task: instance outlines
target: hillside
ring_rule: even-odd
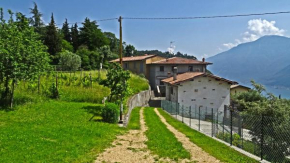
[[[252,42],[246,43],[241,44],[227,51],[218,54],[214,56],[207,59],[208,62],[213,62],[213,66],[209,66],[209,70],[213,72],[214,74],[237,81],[243,83],[248,83],[252,79],[263,84],[280,85],[285,85],[287,81],[287,72],[290,68],[289,66],[290,56],[290,38],[279,36],[264,36],[257,40]],[[276,80],[277,76],[281,76],[285,78],[283,81],[282,79]]]

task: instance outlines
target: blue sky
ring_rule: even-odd
[[[153,49],[157,49],[163,51],[167,51],[170,45],[170,41],[174,41],[175,48],[175,52],[180,51],[188,54],[197,56],[199,58],[211,56],[226,50],[240,43],[254,40],[264,35],[273,34],[288,36],[290,29],[290,14],[284,14],[280,15],[274,15],[231,18],[210,19],[188,20],[163,20],[159,21],[155,20],[123,20],[123,30],[124,40],[129,44],[133,44],[138,50]],[[63,24],[65,17],[70,22],[82,22],[87,16],[92,20],[96,20],[106,18],[112,18],[121,16],[126,17],[172,17],[195,16],[203,16],[224,15],[286,11],[290,11],[290,0],[284,0],[275,1],[271,0],[244,0],[240,1],[232,0],[223,0],[221,1],[213,0],[133,0],[63,0],[35,0],[43,14],[43,20],[48,23],[52,12],[54,13],[55,20],[57,24]],[[11,9],[14,11],[19,11],[29,16],[29,8],[33,7],[33,1],[25,0],[0,0],[0,7],[7,9]],[[109,31],[114,33],[118,36],[118,21],[97,22],[103,31]]]

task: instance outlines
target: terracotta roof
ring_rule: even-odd
[[[146,59],[156,56],[154,55],[142,55],[144,56],[139,56],[125,57],[122,58],[123,61],[137,61]],[[117,59],[109,61],[111,62],[119,62],[120,61],[119,58]]]
[[[173,80],[173,77],[170,77],[166,79],[162,80],[163,82],[168,83],[172,85],[173,85],[187,81],[195,78],[203,76],[205,77],[209,77],[219,80],[226,82],[228,82],[230,84],[237,84],[237,82],[229,80],[213,75],[202,72],[188,72],[180,74],[177,75],[177,79],[175,80]]]
[[[153,62],[150,64],[213,64],[209,62],[204,62],[192,59],[183,58],[179,57],[171,57],[173,58],[169,58]]]
[[[241,85],[237,85],[239,84],[235,85],[231,85],[230,89],[231,87],[231,89],[239,87],[242,87],[247,89],[251,89],[251,88]]]

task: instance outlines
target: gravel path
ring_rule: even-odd
[[[205,162],[210,163],[221,162],[215,158],[204,151],[199,147],[191,142],[185,135],[177,130],[169,124],[166,122],[165,118],[161,115],[157,109],[156,107],[155,109],[154,109],[156,113],[160,118],[161,120],[167,127],[176,137],[182,144],[184,148],[190,152],[191,156],[191,160],[193,160],[199,162]]]
[[[119,136],[117,138],[113,143],[113,147],[112,147],[108,149],[103,153],[99,155],[96,161],[96,163],[105,162],[112,163],[116,162],[129,163],[146,163],[155,162],[154,158],[155,158],[150,152],[147,147],[145,143],[147,141],[147,137],[145,135],[146,128],[143,113],[144,109],[143,107],[140,111],[140,116],[141,130],[130,130],[127,134]]]
[[[182,163],[191,162],[219,162],[219,161],[205,152],[194,144],[183,134],[178,131],[166,122],[163,116],[162,117],[155,107],[155,113],[159,116],[161,120],[183,145],[184,148],[190,152],[191,156],[191,160],[185,159],[181,159],[177,161],[166,158],[160,158],[156,155],[152,154],[145,143],[147,140],[145,133],[147,129],[145,124],[143,112],[144,112],[144,107],[140,111],[140,118],[141,130],[131,130],[126,134],[118,136],[116,140],[113,142],[112,147],[107,149],[97,157],[95,163],[116,163],[114,162],[123,163],[142,163],[165,162],[178,162]]]

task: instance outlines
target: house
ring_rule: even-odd
[[[123,67],[125,70],[129,70],[134,73],[137,74],[144,74],[147,79],[149,78],[149,66],[146,66],[149,64],[156,61],[161,60],[166,58],[164,58],[159,56],[153,55],[148,55],[146,54],[142,56],[138,56],[124,57],[122,59],[123,63]],[[120,62],[120,59],[116,59],[111,61],[109,62]]]
[[[177,74],[177,68],[175,68],[175,71],[172,77],[167,78],[162,80],[166,87],[166,100],[174,102],[187,107],[192,106],[197,107],[203,109],[213,109],[211,108],[217,109],[220,111],[224,111],[224,105],[230,105],[230,86],[238,83],[236,82],[203,72],[186,72],[181,74]]]
[[[251,88],[241,85],[232,85],[230,89],[230,91],[231,95],[232,95],[244,92],[248,92]]]
[[[178,72],[176,73],[193,72],[206,72],[207,70],[207,65],[213,64],[208,62],[205,62],[204,58],[203,61],[193,60],[195,59],[189,59],[178,57],[171,57],[173,58],[168,58],[149,63],[148,65],[150,70],[149,78],[148,78],[150,85],[154,90],[159,89],[161,94],[165,95],[165,86],[162,80],[172,76],[173,74],[174,67],[178,67]]]
[[[162,80],[172,76],[173,72],[173,68],[176,67],[178,68],[178,73],[191,72],[206,72],[207,70],[207,65],[209,65],[213,63],[205,62],[204,58],[202,61],[200,61],[192,59],[188,59],[179,57],[165,58],[154,55],[145,55],[141,56],[123,57],[123,68],[137,74],[144,74],[145,76],[149,81],[149,83],[152,89],[153,90],[159,94],[160,94],[165,97],[165,90],[166,92],[165,86]],[[111,61],[109,62],[119,62],[119,58]]]

